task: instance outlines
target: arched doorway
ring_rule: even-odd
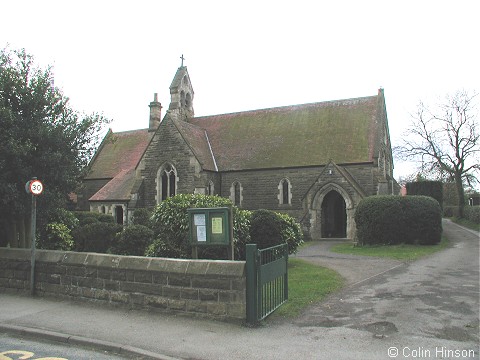
[[[346,204],[344,198],[336,190],[331,190],[324,196],[321,208],[321,233],[322,238],[345,238],[347,234],[347,221]]]

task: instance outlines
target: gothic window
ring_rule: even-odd
[[[214,195],[214,185],[212,181],[209,181],[206,187],[206,195]]]
[[[241,206],[243,198],[242,191],[243,193],[243,189],[240,182],[236,181],[232,184],[232,185],[230,189],[230,199],[234,204],[236,206]]]
[[[180,100],[182,109],[183,108],[185,107],[186,100],[185,96],[185,92],[182,90],[180,94]]]
[[[192,98],[190,93],[187,93],[186,95],[185,102],[186,108],[189,109],[191,107],[192,103]]]
[[[283,205],[287,205],[291,204],[291,185],[289,180],[285,178],[281,180],[279,186],[278,185],[279,193],[278,197],[279,201],[279,204]]]
[[[177,192],[176,186],[177,182],[177,174],[175,168],[170,164],[166,164],[160,168],[157,177],[157,204],[169,197],[175,196]]]

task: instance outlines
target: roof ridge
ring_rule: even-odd
[[[370,96],[365,96],[361,97],[331,100],[316,102],[305,103],[280,106],[265,108],[261,108],[252,110],[223,113],[213,115],[195,116],[192,120],[196,120],[204,118],[210,118],[230,116],[235,116],[241,114],[253,114],[262,112],[284,110],[293,110],[302,107],[313,107],[322,105],[335,104],[335,103],[342,104],[346,102],[363,101],[371,100],[378,97],[378,95],[372,95]],[[190,124],[195,126],[195,124]]]

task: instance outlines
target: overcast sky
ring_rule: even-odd
[[[78,111],[100,112],[114,121],[110,124],[114,132],[148,127],[149,105],[156,91],[166,112],[169,102],[169,88],[183,53],[195,93],[193,104],[196,115],[210,115],[280,106],[376,95],[379,87],[384,87],[392,144],[397,144],[419,100],[435,102],[446,94],[461,89],[479,92],[480,88],[479,20],[480,2],[476,0],[434,1],[427,0],[377,1],[364,0],[226,1],[191,0],[177,1],[105,1],[0,0],[0,47],[25,48],[41,66],[53,65],[56,85],[71,99],[72,106]],[[406,176],[412,168],[396,161],[394,177]]]

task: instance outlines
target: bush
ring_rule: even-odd
[[[74,245],[72,235],[72,231],[79,226],[79,221],[73,214],[73,213],[65,209],[60,208],[52,211],[48,214],[47,224],[37,232],[37,242],[39,248],[51,250],[60,250],[69,251],[73,249]]]
[[[474,223],[479,224],[480,224],[480,206],[466,206],[464,209],[464,217],[468,220]]]
[[[250,232],[251,242],[257,245],[259,249],[263,249],[284,243],[282,236],[282,226],[280,218],[275,212],[267,210],[257,210],[252,213],[251,219]]]
[[[40,242],[39,247],[44,249],[55,250],[60,250],[69,251],[73,249],[74,245],[73,238],[71,234],[71,230],[64,224],[55,222],[47,224],[45,229],[44,238]]]
[[[132,224],[135,225],[142,225],[151,228],[152,226],[152,221],[151,219],[152,215],[152,211],[148,209],[144,208],[139,208],[134,210],[132,220]]]
[[[411,182],[406,184],[407,195],[416,195],[429,196],[435,199],[439,202],[440,206],[443,207],[443,196],[444,186],[441,181],[419,181],[417,182]]]
[[[151,256],[182,258],[187,258],[191,257],[191,247],[188,242],[189,219],[187,209],[192,208],[232,207],[234,227],[234,246],[236,247],[249,240],[245,238],[245,223],[248,217],[247,213],[240,212],[237,208],[233,206],[231,200],[217,196],[211,196],[196,194],[180,194],[165,200],[154,209],[152,217],[152,226],[154,233],[154,242],[147,248],[146,255]],[[219,257],[225,252],[221,250],[217,252],[209,251],[207,256],[214,256]],[[198,256],[202,257],[202,250]],[[236,253],[241,252],[237,248]]]
[[[85,211],[76,211],[72,213],[78,220],[79,221],[79,225],[82,226],[93,223],[97,222],[110,223],[115,223],[113,216],[112,216],[108,214],[104,214],[95,212]]]
[[[262,249],[281,244],[287,243],[290,254],[296,253],[299,245],[303,242],[303,233],[300,225],[295,219],[288,215],[283,213],[278,213],[267,210],[257,210],[252,213],[250,232],[251,242],[257,244],[259,249]]]
[[[451,218],[454,217],[458,217],[460,212],[459,211],[459,206],[444,206],[443,211],[443,217]]]
[[[154,242],[147,248],[146,255],[151,256],[182,258],[191,258],[191,247],[188,243],[188,208],[232,207],[233,221],[233,237],[235,256],[235,260],[244,260],[246,243],[254,242],[251,236],[251,230],[254,212],[236,208],[229,199],[219,197],[194,194],[181,194],[165,200],[153,210],[152,225],[154,232]],[[294,253],[303,240],[302,232],[299,224],[292,218],[285,214],[279,214],[268,211],[276,227],[272,236],[276,238],[274,244],[288,243],[290,253]],[[226,257],[226,247],[199,247],[199,258],[221,259]],[[273,246],[259,240],[259,248]]]
[[[277,215],[280,219],[282,240],[288,244],[289,254],[294,254],[297,252],[298,248],[303,242],[304,236],[302,231],[301,226],[294,218],[286,214],[281,213],[277,213]]]
[[[87,224],[76,229],[73,233],[76,251],[106,253],[114,239],[117,233],[122,231],[123,227],[114,223],[92,222],[94,223]]]
[[[68,229],[73,230],[79,226],[80,224],[74,213],[65,209],[59,208],[60,209],[56,209],[50,213],[49,219],[49,223],[60,223],[65,225]]]
[[[123,230],[123,232],[117,234],[110,248],[109,252],[120,255],[124,255],[143,256],[148,245],[152,243],[154,234],[152,230],[145,226],[141,225],[131,225]]]
[[[357,237],[359,245],[372,244],[384,244],[388,245],[405,243],[410,244],[419,244],[423,245],[440,243],[442,230],[441,219],[442,215],[439,203],[433,198],[425,196],[372,196],[362,200],[358,206],[355,215],[355,220],[357,228]]]

